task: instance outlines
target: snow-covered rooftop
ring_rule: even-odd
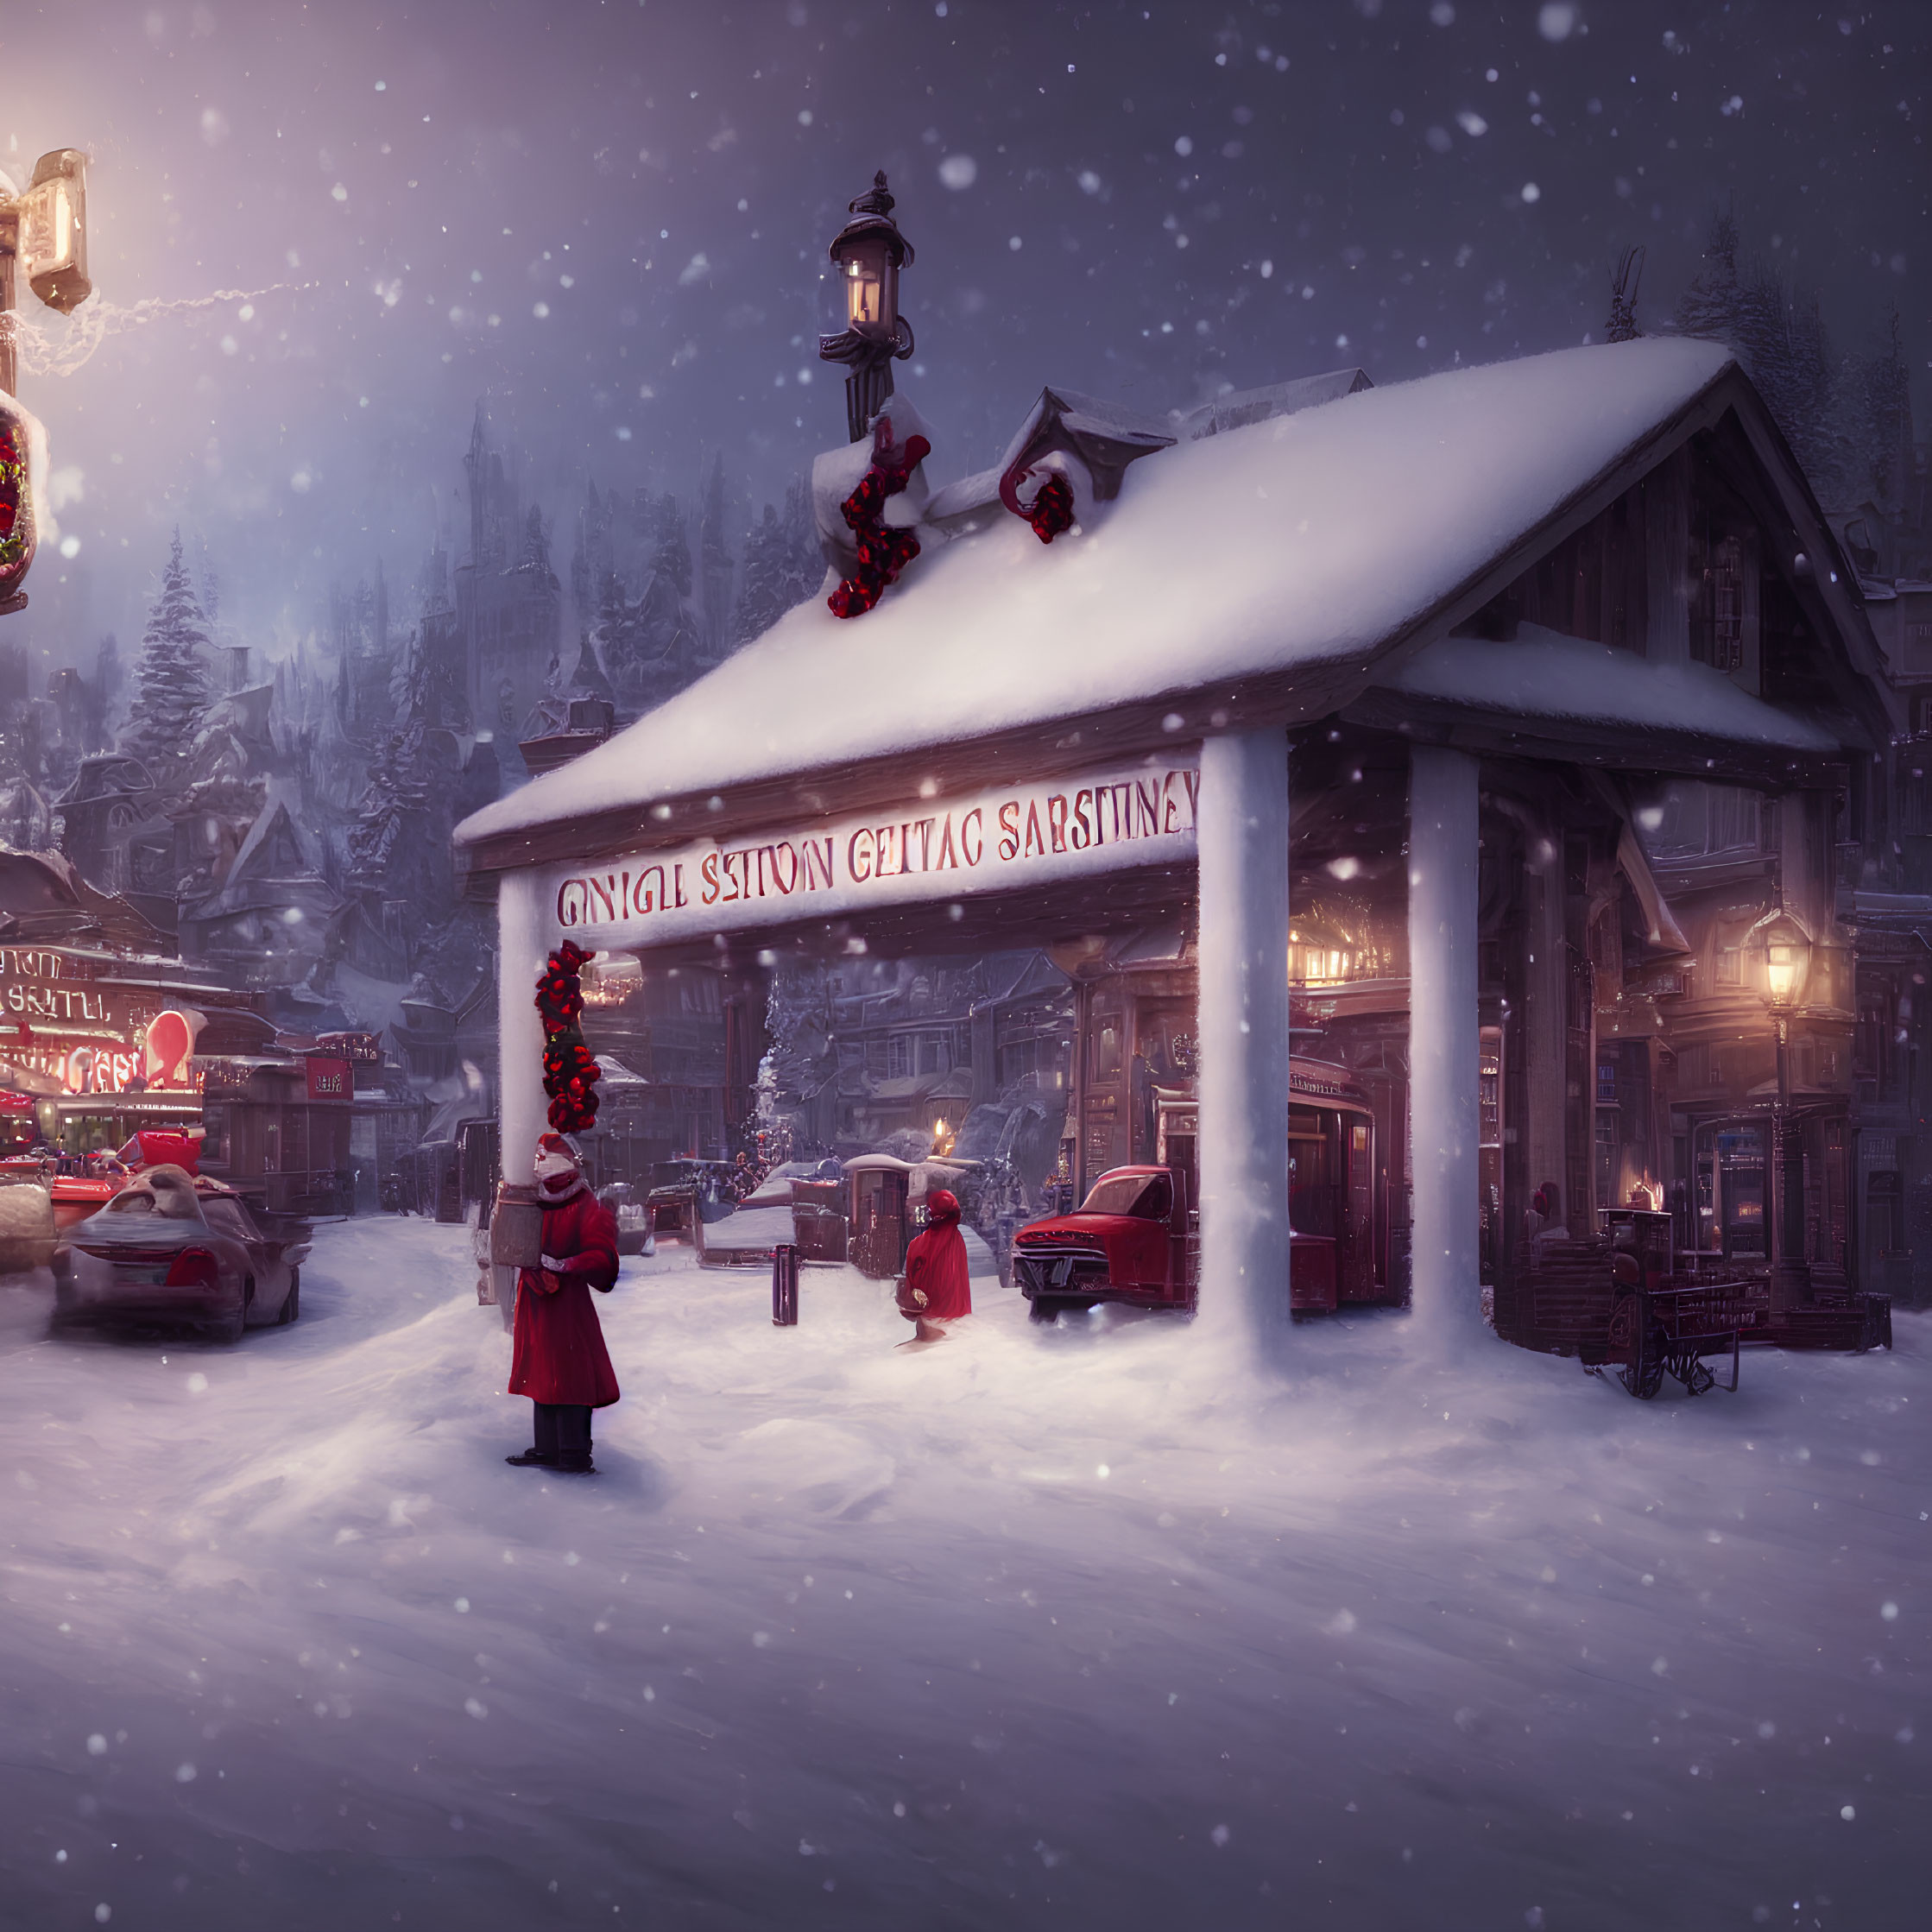
[[[1831,751],[1838,743],[1832,733],[1752,696],[1715,669],[1693,660],[1672,665],[1640,659],[1628,652],[1525,622],[1510,642],[1453,635],[1436,641],[1409,659],[1388,682],[1395,691],[1531,717],[1584,718],[1645,728],[1682,730],[1808,752]]]
[[[1654,338],[1552,353],[1373,388],[1142,458],[1087,533],[1045,546],[1013,518],[929,550],[870,615],[841,622],[814,598],[702,679],[603,745],[474,814],[456,830],[459,844],[690,794],[1055,721],[1304,666],[1361,663],[1473,578],[1703,392],[1731,363],[1727,350],[1701,340]]]

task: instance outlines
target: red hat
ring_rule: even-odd
[[[957,1223],[961,1216],[960,1204],[955,1195],[949,1190],[940,1189],[930,1191],[926,1196],[926,1214],[929,1225],[950,1225]]]
[[[564,1138],[554,1133],[546,1133],[539,1137],[534,1165],[541,1198],[552,1203],[566,1199],[584,1185],[578,1156]]]

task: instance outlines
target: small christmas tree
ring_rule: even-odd
[[[206,653],[209,645],[206,621],[189,578],[177,528],[158,597],[150,609],[136,672],[136,695],[124,748],[141,760],[164,787],[183,770],[212,701]]]

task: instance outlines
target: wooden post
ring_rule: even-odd
[[[549,950],[536,873],[515,869],[501,875],[498,891],[499,960],[499,1102],[502,1138],[501,1171],[506,1182],[533,1183],[536,1143],[546,1125],[547,1101],[542,1083],[543,1026],[534,1004],[536,983]]]
[[[1413,1304],[1440,1348],[1459,1348],[1481,1332],[1479,1251],[1479,1051],[1477,871],[1479,806],[1477,761],[1464,753],[1418,745],[1412,749],[1409,872],[1409,944],[1411,967],[1411,1108],[1414,1184]]]
[[[1263,1348],[1275,1351],[1291,1329],[1287,1144],[1291,1037],[1287,962],[1289,914],[1289,786],[1286,732],[1279,729],[1209,739],[1203,746],[1198,824],[1200,1111],[1198,1144],[1202,1222],[1202,1316],[1216,1325],[1236,1307]]]

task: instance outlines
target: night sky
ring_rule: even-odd
[[[129,653],[174,523],[222,580],[224,617],[272,657],[325,622],[329,584],[386,567],[401,620],[439,516],[461,554],[460,457],[479,396],[519,450],[565,581],[584,484],[689,491],[711,451],[754,505],[844,435],[841,371],[816,361],[816,335],[838,325],[824,252],[850,199],[884,166],[919,258],[901,283],[919,353],[899,377],[937,428],[936,481],[988,464],[1046,381],[1164,410],[1235,388],[1358,363],[1378,382],[1603,336],[1610,266],[1629,242],[1649,248],[1638,319],[1661,323],[1695,268],[1714,207],[1733,198],[1746,246],[1817,287],[1839,349],[1869,348],[1897,306],[1926,425],[1932,312],[1925,141],[1932,8],[1397,0],[1089,6],[975,0],[697,5],[690,0],[159,4],[7,0],[0,16],[0,163],[22,184],[44,148],[87,150],[96,302],[117,322],[137,305],[262,290],[113,330],[72,374],[23,370],[22,397],[50,429],[61,537],[35,566],[32,609],[0,628],[53,662],[85,659],[109,628]],[[28,317],[58,346],[73,332],[22,290]]]

